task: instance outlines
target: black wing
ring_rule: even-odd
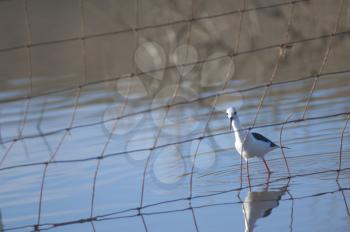
[[[281,196],[279,196],[277,200],[276,198],[277,205],[265,211],[263,217],[266,217],[270,215],[273,209],[278,207],[279,206],[279,202],[281,198]]]
[[[270,143],[270,147],[278,147],[278,145],[277,145],[271,141],[267,138],[260,134],[255,132],[252,132],[252,136],[253,135],[255,139],[268,143]]]
[[[263,215],[262,217],[266,217],[270,215],[272,211],[273,208],[266,210]]]

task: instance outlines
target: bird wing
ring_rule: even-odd
[[[278,145],[277,145],[264,136],[258,133],[254,132],[252,132],[253,137],[258,140],[268,143],[270,143],[270,146],[273,147],[278,147]]]

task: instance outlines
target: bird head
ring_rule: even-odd
[[[229,118],[230,122],[230,127],[232,130],[232,122],[237,116],[237,112],[235,108],[236,107],[230,107],[226,109],[226,113],[228,118]]]

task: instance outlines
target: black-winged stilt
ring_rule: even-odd
[[[251,132],[250,130],[242,130],[236,109],[233,107],[229,107],[226,111],[227,116],[230,120],[230,127],[234,130],[235,140],[235,147],[238,153],[245,159],[246,163],[246,171],[248,182],[250,187],[249,172],[249,167],[248,159],[255,157],[261,159],[264,163],[266,170],[270,176],[271,172],[265,159],[264,156],[271,151],[275,149],[281,147],[276,144],[264,136],[260,134],[255,132]],[[287,146],[282,148],[288,148]]]

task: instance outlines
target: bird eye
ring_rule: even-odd
[[[235,110],[234,115],[237,115],[237,112]]]

